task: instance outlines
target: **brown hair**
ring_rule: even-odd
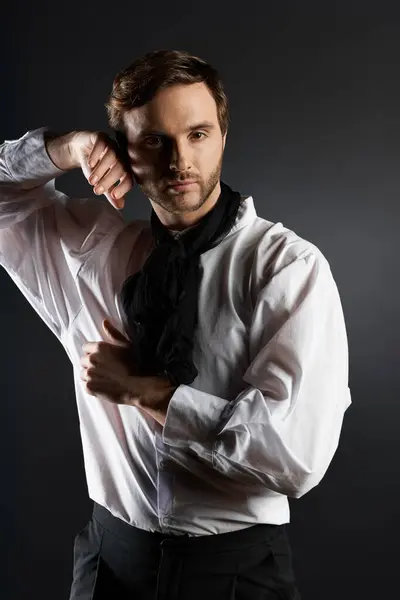
[[[116,76],[113,83],[113,87],[108,101],[105,105],[107,109],[109,123],[110,127],[116,131],[123,131],[123,114],[131,109],[142,106],[151,100],[160,89],[176,84],[189,84],[203,82],[207,85],[215,100],[217,107],[218,118],[222,134],[226,133],[229,121],[228,101],[224,91],[222,82],[216,70],[203,60],[184,51],[170,50],[158,50],[149,53],[138,59]]]

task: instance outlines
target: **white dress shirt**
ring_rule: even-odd
[[[164,428],[135,408],[99,399],[86,392],[81,376],[82,344],[106,339],[101,322],[106,318],[123,333],[119,293],[124,280],[142,266],[153,246],[149,222],[137,219],[129,223],[104,197],[70,198],[55,189],[55,178],[64,172],[56,168],[45,150],[42,127],[0,146],[0,263],[65,349],[72,364],[89,497],[124,521],[145,530],[196,536],[229,532],[261,523],[281,524],[289,521],[288,497],[298,498],[320,483],[338,446],[344,412],[352,401],[348,383],[348,346],[341,301],[327,260],[318,248],[278,222],[274,223],[257,216],[252,197],[243,197],[234,225],[222,242],[201,255],[202,278],[199,293],[199,323],[196,332],[193,359],[199,373],[191,385],[180,385],[171,399]]]

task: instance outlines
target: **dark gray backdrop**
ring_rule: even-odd
[[[303,498],[292,502],[291,537],[299,583],[305,600],[368,600],[392,597],[397,587],[399,516],[399,485],[397,472],[399,413],[399,275],[397,251],[399,218],[400,163],[400,15],[394,2],[245,2],[235,9],[231,2],[183,3],[54,2],[12,3],[2,15],[1,139],[13,139],[43,124],[58,129],[107,129],[104,105],[115,73],[147,50],[166,47],[190,50],[213,63],[221,71],[231,103],[232,121],[225,158],[224,179],[237,190],[254,195],[257,213],[273,221],[280,221],[320,247],[329,260],[341,294],[350,344],[350,383],[354,403],[346,415],[340,448],[323,482]],[[28,304],[3,270],[0,274],[1,380],[0,597],[5,600],[67,600],[71,577],[73,537],[90,516],[90,506],[85,483],[71,367],[64,350]],[[91,189],[78,172],[61,177],[57,185],[66,193],[86,195]],[[132,192],[125,212],[127,219],[149,215],[149,201]]]

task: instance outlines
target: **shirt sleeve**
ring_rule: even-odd
[[[81,303],[75,283],[79,270],[96,246],[123,219],[106,199],[94,196],[84,199],[69,197],[55,189],[55,178],[64,173],[54,165],[47,153],[44,140],[45,127],[28,132],[18,140],[6,141],[0,146],[0,263],[33,307],[53,332],[59,338],[80,309]]]
[[[217,397],[186,385],[179,385],[170,402],[163,431],[163,441],[170,446],[185,449],[210,465],[220,473],[245,485],[261,485],[288,496],[299,498],[318,484],[326,472],[338,445],[344,413],[352,401],[348,384],[348,347],[344,318],[339,294],[328,263],[324,256],[316,250],[292,261],[275,274],[258,295],[250,329],[249,344],[250,363],[242,379],[247,386],[235,399]]]

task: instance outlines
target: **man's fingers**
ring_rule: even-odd
[[[121,177],[119,182],[117,186],[112,190],[112,197],[116,199],[121,199],[126,195],[124,194],[128,193],[133,186],[132,178],[129,175],[125,174],[125,175]]]
[[[94,144],[93,148],[88,158],[88,164],[90,168],[94,169],[98,163],[103,157],[106,153],[110,147],[110,142],[103,136],[95,133],[91,136]]]
[[[86,354],[80,359],[80,365],[85,368],[88,368],[91,364],[90,360],[90,356]]]
[[[104,194],[106,198],[115,209],[120,210],[123,208],[124,208],[125,203],[125,199],[124,198],[116,199],[113,198],[110,193],[106,193]]]
[[[99,185],[103,178],[114,165],[118,163],[115,153],[111,148],[107,148],[105,153],[101,155],[100,159],[91,173],[88,180],[91,185]]]
[[[124,196],[133,186],[133,179],[131,174],[127,173],[126,169],[112,148],[107,147],[99,154],[100,158],[95,167],[88,178],[89,183],[94,186],[94,193],[100,195],[104,194],[109,202],[116,208],[120,209],[124,207]],[[97,148],[100,152],[101,145]],[[96,153],[93,157],[97,157]]]
[[[91,353],[99,350],[99,342],[87,342],[89,343],[85,343],[82,347],[82,349],[85,353],[89,354]]]
[[[116,183],[120,181],[120,179],[124,177],[125,173],[123,166],[117,161],[111,166],[109,170],[105,171],[104,176],[95,184],[94,192],[102,194],[105,191],[111,193]],[[91,183],[91,178],[89,180]]]
[[[105,195],[108,200],[115,208],[120,209],[124,208],[125,202],[125,194],[128,193],[133,186],[133,180],[130,175],[125,173],[119,180],[118,184],[110,188],[105,194]]]

